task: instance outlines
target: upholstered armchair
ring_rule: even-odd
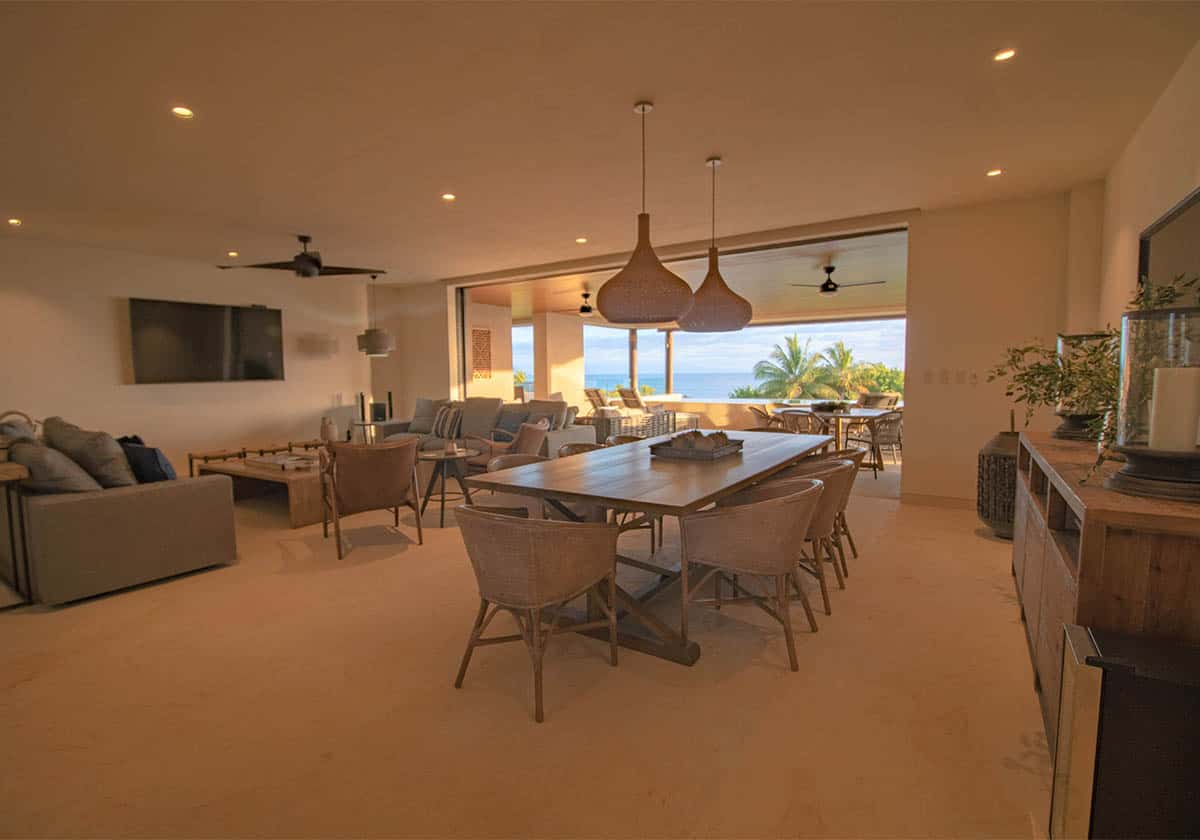
[[[488,464],[493,458],[503,455],[539,455],[550,426],[544,419],[533,423],[522,423],[512,441],[503,441],[473,436],[463,438],[468,449],[478,449],[480,454],[469,458],[467,462],[469,472],[485,472]]]
[[[321,474],[324,515],[323,520],[324,538],[329,537],[329,522],[333,522],[339,560],[344,556],[341,526],[341,517],[373,510],[392,510],[395,526],[399,527],[399,506],[408,507],[414,511],[419,544],[423,544],[423,538],[416,481],[417,439],[410,439],[375,445],[344,443],[332,443],[321,451]]]

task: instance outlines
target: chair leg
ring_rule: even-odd
[[[840,529],[836,526],[836,520],[833,536],[833,541],[836,548],[843,576],[848,579],[849,575],[845,552],[842,542]]]
[[[412,471],[412,482],[410,488],[412,493],[413,499],[411,506],[414,513],[418,535],[418,544],[423,546],[422,519],[418,493],[417,472],[415,464]]]
[[[825,615],[831,615],[831,604],[829,596],[828,586],[823,563],[820,554],[820,540],[814,540],[810,542],[813,552],[813,561],[820,585],[824,606]]]
[[[529,610],[530,634],[532,641],[532,649],[531,654],[533,661],[535,702],[535,721],[540,723],[544,721],[543,702],[543,685],[542,662],[544,652],[542,641],[542,632],[540,624],[540,608]]]
[[[618,642],[616,593],[615,569],[609,577],[608,597],[609,609],[610,664],[615,667],[618,663]]]
[[[399,506],[393,508],[394,518],[394,526],[399,528]]]
[[[793,569],[791,574],[794,582],[795,590],[805,612],[810,628],[811,632],[818,632],[818,628],[812,608],[811,604],[806,593],[803,588],[798,569]]]
[[[853,557],[857,559],[859,555],[852,535],[848,525],[848,521],[844,510],[839,515],[839,523],[842,533],[845,535]]]
[[[656,527],[656,522],[655,518],[651,516],[649,520],[650,548],[650,552],[652,556],[656,553],[657,544],[655,535]]]
[[[340,528],[340,516],[337,507],[335,497],[333,504],[332,517],[334,522],[335,538],[337,545],[337,555],[339,560],[343,559],[344,555],[341,529]]]
[[[788,575],[776,575],[776,590],[778,610],[783,624],[791,671],[795,672],[799,670],[791,621],[789,603],[789,597],[787,581]]]
[[[821,540],[825,553],[833,567],[838,584],[840,589],[845,589],[845,582],[843,577],[841,568],[834,550],[834,545],[832,539],[826,537]]]
[[[722,606],[722,574],[719,572],[713,576],[714,596],[714,606],[716,610],[720,610]]]
[[[461,688],[471,657],[474,648],[481,633],[486,614],[488,603],[486,599],[481,598],[478,613],[471,632],[466,649],[464,653],[456,679],[454,684],[456,688]]]

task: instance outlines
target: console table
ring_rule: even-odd
[[[1200,504],[1132,496],[1104,489],[1102,480],[1118,467],[1108,463],[1081,485],[1097,455],[1094,444],[1065,441],[1023,432],[1020,436],[1012,566],[1048,740],[1053,754],[1056,741],[1065,625],[1081,625],[1128,636],[1180,641],[1200,646]]]

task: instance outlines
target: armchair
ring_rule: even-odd
[[[514,439],[508,442],[495,439],[495,434],[491,439],[468,435],[464,439],[468,449],[480,449],[480,454],[467,459],[469,473],[486,471],[489,461],[501,455],[538,455],[549,431],[549,424],[543,420],[535,423],[522,423]]]

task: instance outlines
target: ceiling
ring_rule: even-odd
[[[393,282],[415,282],[616,253],[632,248],[639,197],[638,122],[630,106],[644,96],[657,102],[649,119],[649,201],[656,244],[701,240],[708,232],[708,155],[722,154],[719,232],[729,235],[912,207],[926,208],[1050,191],[1102,176],[1200,34],[1200,3],[690,3],[366,3],[7,3],[0,4],[0,114],[0,213],[26,221],[0,235],[84,243],[216,263],[232,248],[247,262],[284,259],[295,251],[294,232],[310,233],[329,263],[382,266]],[[1015,60],[998,65],[991,55],[1007,45],[1019,50]],[[177,103],[194,109],[195,119],[181,122],[168,112]],[[995,165],[1004,176],[983,177]]]
[[[753,304],[755,324],[903,314],[906,296],[907,231],[894,232],[721,255],[719,268],[728,285]],[[470,288],[470,302],[510,307],[514,321],[526,321],[536,312],[578,313],[584,289],[594,293],[616,272],[611,270]],[[834,279],[841,284],[883,280],[883,285],[841,288],[835,295],[825,295],[812,288],[796,287],[792,283],[818,284],[824,280],[823,265],[835,264]],[[696,289],[707,271],[707,256],[692,259],[667,261],[667,265]],[[597,312],[591,323],[605,323]]]

